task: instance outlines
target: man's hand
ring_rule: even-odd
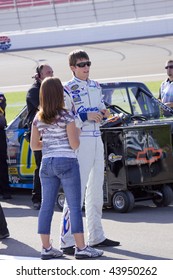
[[[101,122],[104,116],[103,115],[101,112],[88,112],[87,115],[87,119],[90,121],[95,121],[97,123]]]
[[[103,118],[107,118],[111,115],[110,114],[109,110],[105,109],[101,110],[101,112],[103,116]]]

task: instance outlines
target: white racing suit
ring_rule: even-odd
[[[104,150],[99,127],[101,125],[92,121],[87,121],[87,112],[97,112],[105,108],[102,98],[102,91],[100,86],[97,82],[90,80],[86,81],[80,80],[74,77],[73,80],[69,81],[64,88],[65,92],[65,102],[67,108],[74,111],[76,115],[76,125],[81,128],[80,141],[80,145],[77,151],[77,155],[80,167],[82,195],[81,202],[81,208],[85,199],[85,204],[86,226],[88,237],[88,244],[91,246],[105,240],[105,238],[101,222],[103,202],[103,192],[104,170]],[[73,236],[71,234],[71,229],[68,205],[65,201],[61,223],[61,242],[60,247],[63,248],[72,246],[75,244]]]

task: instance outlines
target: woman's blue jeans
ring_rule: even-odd
[[[70,210],[71,230],[71,234],[78,233],[83,233],[83,226],[81,204],[81,187],[79,166],[77,158],[59,157],[51,157],[49,158],[43,158],[40,169],[40,177],[42,188],[42,199],[38,222],[38,234],[50,234],[51,224],[52,219],[55,205],[60,185],[62,186],[64,191],[67,202]]]

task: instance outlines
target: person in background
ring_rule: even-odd
[[[7,224],[3,210],[1,204],[0,205],[0,240],[3,239],[4,239],[10,236],[9,231],[7,225]]]
[[[39,66],[36,69],[36,74],[34,75],[35,81],[32,86],[28,91],[26,98],[27,110],[27,115],[26,120],[29,132],[31,129],[31,125],[33,120],[35,116],[38,111],[39,105],[39,92],[41,84],[41,83],[44,79],[44,78],[53,76],[53,72],[52,68],[48,65],[44,64]],[[40,208],[41,202],[41,185],[39,176],[39,172],[42,156],[42,152],[37,150],[38,151],[34,151],[34,155],[36,166],[36,168],[34,172],[33,181],[32,200],[34,209],[37,210],[41,209]]]
[[[7,124],[5,116],[6,103],[6,99],[3,93],[0,93],[0,192],[2,195],[4,200],[5,199],[11,199],[11,189],[9,183],[8,165],[7,160],[7,148],[6,129]]]
[[[166,105],[172,108],[173,108],[173,60],[168,60],[165,65],[165,67],[167,74],[167,78],[166,80],[162,82],[159,91],[159,99]]]
[[[102,97],[102,91],[100,85],[96,82],[89,79],[89,75],[91,62],[87,53],[82,50],[75,50],[69,54],[69,66],[73,73],[73,79],[64,86],[66,107],[74,112],[76,116],[76,125],[81,129],[80,140],[80,145],[77,152],[77,156],[79,163],[80,169],[82,193],[81,206],[82,208],[85,196],[86,227],[88,232],[88,244],[93,247],[110,246],[118,246],[120,242],[111,240],[106,238],[102,226],[101,220],[102,216],[103,200],[104,165],[104,148],[99,127],[103,118],[109,117],[109,112],[105,107]],[[74,240],[71,234],[70,219],[68,201],[65,201],[62,217],[61,226],[61,239],[60,241],[63,252],[70,255],[74,253]]]
[[[50,240],[50,232],[53,213],[58,192],[60,185],[62,186],[69,206],[71,221],[71,230],[74,237],[76,246],[75,251],[75,258],[78,259],[100,257],[103,253],[103,251],[94,249],[85,245],[84,239],[81,204],[81,190],[79,166],[75,153],[75,151],[79,145],[79,129],[76,128],[73,114],[70,114],[64,107],[64,91],[61,82],[58,78],[45,78],[41,85],[40,92],[40,109],[35,117],[32,125],[31,140],[30,144],[33,151],[38,150],[42,150],[42,161],[40,169],[40,177],[42,188],[42,199],[38,222],[38,233],[41,235],[42,247],[41,259],[48,259],[62,257],[63,252],[52,247]]]

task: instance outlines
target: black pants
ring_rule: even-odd
[[[4,235],[4,234],[8,233],[7,223],[5,217],[3,210],[1,206],[1,203],[0,205],[0,235]]]
[[[2,129],[0,129],[0,193],[3,194],[10,194],[11,189],[9,183],[8,167],[7,160],[7,148],[6,135],[6,131]]]
[[[39,176],[39,172],[42,158],[42,151],[34,151],[35,162],[36,164],[36,168],[34,172],[33,181],[33,185],[32,198],[32,202],[34,203],[41,202],[41,184]]]

